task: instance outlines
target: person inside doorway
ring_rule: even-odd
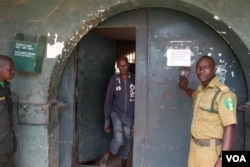
[[[218,77],[216,75],[216,69],[215,62],[212,57],[208,56],[202,56],[198,61],[196,65],[196,73],[200,83],[196,89],[196,90],[191,89],[187,86],[188,84],[188,78],[184,76],[180,76],[179,87],[182,89],[190,96],[193,98],[193,118],[191,126],[191,137],[189,154],[188,163],[188,167],[221,167],[222,165],[221,152],[231,150],[233,142],[235,130],[236,122],[237,124],[236,113],[237,99],[235,93],[230,90],[229,87],[220,82]]]
[[[105,121],[104,125],[104,129],[106,133],[110,133],[111,129],[111,120],[112,122],[113,137],[108,150],[104,154],[100,161],[100,165],[104,167],[106,166],[108,158],[110,157],[110,154],[117,155],[117,153],[122,160],[122,167],[126,167],[127,161],[131,147],[132,143],[132,138],[134,119],[134,114],[135,92],[135,75],[129,72],[129,63],[127,57],[118,57],[116,61],[118,69],[119,69],[119,73],[115,73],[110,79],[109,84],[107,90],[104,108]]]

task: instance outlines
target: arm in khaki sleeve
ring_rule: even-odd
[[[233,124],[231,125],[227,125],[229,126],[224,127],[223,139],[221,140],[223,140],[222,147],[222,151],[227,151],[231,150],[234,138],[235,130],[235,126],[237,125]],[[221,159],[218,158],[217,163],[216,161],[215,167],[222,167],[222,163]]]
[[[221,99],[227,99],[227,97],[231,97],[234,101],[233,109],[232,109],[229,107],[226,108],[225,105],[226,104],[222,105],[222,108],[219,108],[224,112],[223,116],[226,112],[227,116],[229,112],[230,113],[230,117],[228,117],[223,121],[226,125],[224,127],[222,142],[222,146],[221,151],[227,151],[231,150],[233,143],[235,132],[236,123],[237,123],[236,117],[236,113],[237,99],[235,95],[230,93],[226,95]],[[218,158],[217,163],[216,161],[215,167],[222,167],[222,163],[221,159]]]

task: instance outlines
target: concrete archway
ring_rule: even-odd
[[[57,78],[60,78],[64,67],[71,53],[78,43],[91,29],[110,17],[128,10],[137,9],[135,8],[130,8],[130,6],[134,6],[131,1],[130,3],[114,6],[107,9],[100,9],[101,12],[92,17],[88,20],[83,23],[79,29],[75,31],[75,32],[70,38],[66,44],[63,50],[62,55],[59,56],[57,61],[54,67],[53,73],[51,77],[51,83],[50,88],[49,99],[56,99],[58,93],[58,89],[60,80]],[[244,44],[240,43],[240,39],[233,31],[230,27],[225,24],[221,21],[218,22],[218,18],[207,12],[201,9],[191,5],[185,3],[181,3],[178,8],[173,5],[169,4],[160,5],[156,7],[161,7],[173,9],[189,14],[201,20],[206,23],[210,26],[222,36],[228,43],[233,49],[233,50],[242,64],[248,55],[248,51]],[[50,113],[52,118],[58,115],[56,110],[52,105],[51,110],[56,111]],[[56,152],[57,148],[50,148],[51,154],[52,156]],[[56,133],[53,138],[55,139],[59,137]],[[248,67],[242,67],[246,74],[246,72],[244,69]],[[55,134],[55,131],[51,131],[51,132]],[[152,7],[151,5],[146,7]],[[50,161],[50,163],[54,160]],[[192,11],[189,10],[192,9]]]
[[[142,7],[148,8],[153,7],[159,7],[173,9],[190,15],[200,20],[205,23],[209,26],[213,28],[218,34],[224,38],[226,42],[230,45],[241,63],[246,76],[248,71],[245,69],[249,66],[243,62],[247,59],[249,51],[246,46],[239,37],[230,26],[224,23],[219,17],[208,12],[203,9],[193,5],[194,4],[190,4],[183,2],[178,2],[178,6],[176,3],[171,3],[158,1],[154,1],[154,5],[147,5]],[[65,65],[71,53],[81,39],[93,28],[110,17],[126,11],[137,9],[137,6],[141,6],[138,1],[136,5],[131,2],[127,2],[122,4],[122,3],[103,9],[104,8],[99,8],[95,15],[91,16],[88,20],[83,21],[83,24],[79,25],[79,27],[69,39],[66,43],[61,55],[57,59],[59,60],[55,64],[53,72],[51,78],[50,90],[49,95],[49,99],[56,99],[58,84],[59,80],[58,80]],[[247,85],[250,85],[250,79],[247,79]]]

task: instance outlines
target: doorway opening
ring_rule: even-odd
[[[75,89],[77,93],[75,95],[75,115],[74,148],[75,166],[83,166],[87,165],[89,166],[93,165],[94,166],[99,164],[99,160],[104,153],[108,148],[113,134],[106,134],[103,129],[104,121],[104,103],[107,86],[110,78],[115,72],[119,72],[116,67],[115,61],[118,56],[124,56],[128,58],[130,63],[130,72],[135,73],[136,52],[135,43],[135,28],[99,28],[97,27],[91,31],[79,42],[75,59],[76,67],[75,69],[76,77]],[[116,156],[112,156],[108,162],[108,165],[119,166],[120,161]],[[128,163],[128,167],[132,165],[131,157]]]
[[[136,54],[136,39],[135,41],[136,35],[136,29],[133,27],[107,28],[102,28],[96,27],[90,32],[93,32],[109,39],[115,40],[116,42],[116,53],[117,57],[122,56],[127,57],[129,61],[130,65],[130,72],[135,74],[135,70]],[[118,72],[120,72],[119,71],[116,64],[115,65],[115,71]]]

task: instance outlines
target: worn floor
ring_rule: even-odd
[[[108,160],[107,165],[106,167],[121,167],[121,159],[119,159],[119,157],[113,155],[112,154]],[[89,164],[85,164],[84,167],[100,167],[99,163],[100,159],[96,159],[95,161],[89,162]],[[125,167],[132,167],[132,153],[131,153],[128,159],[127,166]]]
[[[108,167],[121,167],[121,159],[116,156],[112,156],[112,158],[111,156],[107,163]],[[126,167],[132,167],[132,156],[130,156],[128,160],[127,165]]]

